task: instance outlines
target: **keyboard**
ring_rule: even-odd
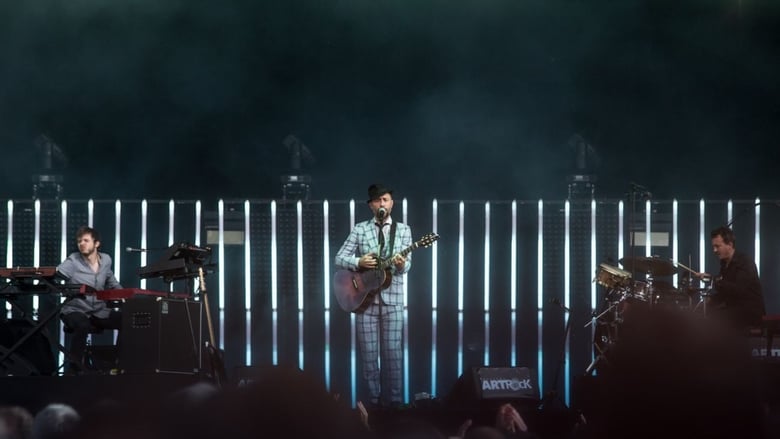
[[[188,299],[192,297],[192,295],[187,293],[158,291],[136,288],[122,288],[120,289],[113,289],[98,291],[95,292],[96,296],[99,300],[112,301],[123,300],[141,297],[157,297],[183,299]]]

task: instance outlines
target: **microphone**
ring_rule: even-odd
[[[148,250],[140,248],[126,247],[126,252],[145,252]]]
[[[380,221],[384,219],[387,214],[387,212],[386,208],[382,207],[380,207],[377,212],[377,217]]]
[[[727,227],[731,228],[735,220],[745,213],[749,211],[749,210],[758,206],[764,203],[760,201],[755,203],[751,206],[749,206],[738,213],[730,220],[726,226]],[[773,203],[775,204],[780,207],[780,203]]]
[[[556,305],[566,312],[570,312],[569,308],[568,308],[562,304],[558,298],[554,298],[550,300],[551,303]]]

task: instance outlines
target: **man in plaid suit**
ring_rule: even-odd
[[[375,270],[380,260],[392,259],[387,270],[392,279],[390,285],[369,298],[369,302],[356,311],[357,336],[363,371],[363,376],[367,384],[371,405],[393,407],[402,404],[402,380],[403,348],[402,344],[404,299],[403,288],[405,277],[411,266],[411,253],[405,258],[397,254],[412,245],[411,227],[393,220],[392,214],[393,206],[392,190],[380,184],[372,184],[368,189],[368,205],[373,214],[372,218],[356,224],[335,257],[336,268],[352,270]]]

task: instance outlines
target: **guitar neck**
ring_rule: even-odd
[[[378,268],[383,270],[388,268],[391,266],[393,259],[398,256],[404,257],[410,253],[410,252],[419,247],[419,244],[416,242],[411,245],[405,249],[387,258],[380,261]]]

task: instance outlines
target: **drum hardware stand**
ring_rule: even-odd
[[[617,325],[621,323],[622,319],[620,315],[620,311],[618,307],[620,300],[616,301],[611,301],[607,309],[598,314],[593,316],[592,318],[584,327],[594,325],[594,332],[596,324],[603,325],[614,325],[615,331],[615,338],[617,338]],[[605,344],[603,350],[600,345],[594,341],[593,344],[597,354],[586,368],[584,375],[590,375],[596,367],[598,365],[603,362],[608,364],[609,360],[606,358],[606,354],[609,350],[611,346],[615,341],[613,338],[613,332],[611,327],[607,333]],[[604,322],[601,318],[614,309],[615,317],[612,322]],[[611,290],[607,295],[608,297],[615,293],[615,290]]]
[[[707,299],[713,295],[714,295],[712,285],[712,278],[706,277],[700,280],[700,282],[705,284],[706,288],[698,290],[699,297],[699,301],[696,305],[691,307],[695,312],[701,304],[703,316],[707,317]],[[688,271],[688,288],[691,288],[691,284],[693,283],[693,274],[696,273],[693,269],[679,262],[676,262],[677,265]],[[689,292],[689,302],[692,305],[692,299]],[[692,289],[691,289],[691,291],[697,291]]]
[[[654,308],[661,296],[656,297],[656,291],[653,284],[654,280],[652,273],[645,276],[646,277],[649,303],[651,311]]]
[[[609,363],[605,355],[609,348],[609,344],[603,351],[598,345],[594,343],[594,346],[598,352],[598,353],[587,367],[584,374],[586,376],[591,374],[597,365],[601,362]]]
[[[612,310],[617,308],[617,303],[618,305],[619,301],[613,301],[609,307],[598,315],[594,315],[590,321],[583,326],[586,328],[591,325],[593,325],[595,321],[599,321],[602,317]],[[620,318],[616,318],[617,321]]]
[[[712,288],[708,288],[699,292],[699,301],[695,307],[694,311],[699,308],[699,305],[701,305],[702,311],[702,315],[707,318],[707,302],[709,298],[714,295]]]
[[[586,376],[591,374],[596,367],[601,363],[605,363],[609,366],[609,361],[606,356],[612,345],[614,344],[615,340],[614,341],[608,331],[607,339],[603,349],[598,343],[594,342],[593,345],[597,352],[597,354],[591,362],[587,367],[584,374]],[[615,325],[615,328],[617,328],[617,322],[602,322],[601,325]]]

